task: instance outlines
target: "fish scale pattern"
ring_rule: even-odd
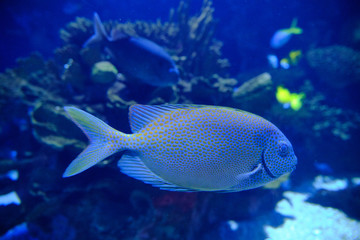
[[[205,190],[214,190],[227,189],[240,183],[236,176],[250,172],[261,162],[262,151],[265,147],[268,131],[272,126],[269,122],[262,118],[249,113],[228,108],[203,107],[192,107],[176,108],[171,105],[166,108],[160,107],[156,112],[156,106],[149,106],[138,105],[130,110],[130,120],[132,128],[139,131],[134,134],[132,144],[129,148],[137,151],[145,165],[159,176],[179,186],[188,187]],[[142,122],[149,122],[141,128]]]
[[[212,106],[192,105],[161,105],[157,106],[135,105],[130,108],[129,117],[130,124],[133,134],[124,134],[112,128],[100,120],[83,111],[72,107],[66,108],[67,112],[73,120],[88,136],[91,144],[72,162],[64,173],[65,177],[71,176],[85,170],[110,155],[118,151],[128,150],[119,161],[118,165],[122,172],[141,181],[166,190],[185,191],[208,191],[231,192],[254,188],[265,184],[294,169],[297,161],[290,142],[277,127],[268,121],[256,115],[236,109]]]

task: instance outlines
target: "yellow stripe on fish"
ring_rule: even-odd
[[[93,116],[79,109],[72,107],[64,107],[67,113],[89,138],[90,144],[68,167],[63,176],[68,177],[80,173],[118,151],[129,150],[131,154],[125,153],[118,163],[119,168],[125,174],[162,189],[177,191],[208,191],[231,192],[255,188],[274,180],[284,174],[294,170],[297,162],[291,143],[278,128],[268,121],[256,115],[236,109],[223,107],[195,105],[161,105],[155,106],[135,105],[130,107],[129,118],[132,134],[127,134],[119,132]]]

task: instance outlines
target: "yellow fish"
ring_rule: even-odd
[[[292,50],[291,52],[290,50],[289,57],[289,58],[291,65],[297,65],[302,55],[302,51],[300,50]]]
[[[305,97],[305,93],[292,93],[287,89],[281,86],[278,86],[277,89],[276,94],[276,98],[279,103],[282,103],[285,108],[290,107],[295,111],[297,111],[301,108],[303,104],[302,101]]]

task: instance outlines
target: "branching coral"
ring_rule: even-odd
[[[214,40],[215,21],[213,18],[213,14],[214,10],[212,6],[212,2],[209,0],[204,0],[200,14],[194,17],[189,17],[187,13],[189,5],[187,2],[182,2],[178,9],[178,41],[177,46],[181,46],[178,49],[178,55],[183,62],[183,67],[185,71],[195,75],[210,76],[215,73],[222,75],[229,65],[229,62],[225,59],[221,59],[221,51],[222,43],[218,41]]]
[[[65,28],[60,30],[60,38],[67,44],[74,44],[78,46],[82,46],[84,43],[89,37],[89,33],[93,32],[93,26],[92,22],[88,19],[81,17],[77,17],[75,21],[74,22],[70,22]]]
[[[64,111],[61,107],[57,107],[53,105],[47,104],[38,104],[32,112],[31,115],[31,120],[33,127],[33,134],[39,141],[56,149],[62,149],[65,147],[70,147],[76,149],[81,149],[86,145],[84,141],[78,140],[80,139],[85,140],[81,133],[68,121]]]
[[[360,52],[354,50],[348,47],[335,45],[336,46],[332,46],[310,50],[307,54],[307,59],[309,64],[314,70],[318,75],[321,81],[330,86],[337,88],[342,88],[350,85],[355,82],[360,82]]]
[[[288,111],[278,104],[273,106],[270,110],[269,119],[275,118],[279,126],[286,126],[288,122],[292,122],[291,126],[297,126],[293,128],[295,135],[302,136],[309,136],[316,137],[320,139],[336,137],[342,140],[350,140],[354,131],[359,129],[360,121],[360,114],[353,110],[329,106],[325,102],[325,96],[319,92],[315,91],[310,81],[306,81],[300,89],[300,91],[305,93],[307,97],[304,100],[304,105],[298,112]]]
[[[44,101],[51,101],[60,103],[64,100],[57,95],[63,88],[60,87],[62,84],[56,72],[56,68],[51,61],[46,63],[39,54],[35,53],[27,58],[19,59],[17,68],[9,69],[4,73],[0,74],[0,102],[8,102],[18,100],[20,100],[28,106],[34,106],[37,102]]]
[[[273,97],[273,83],[271,79],[271,75],[266,72],[255,77],[247,81],[240,86],[234,90],[232,95],[233,99],[241,109],[243,109],[259,113],[263,112],[267,107],[268,109]]]
[[[167,49],[181,69],[186,78],[193,76],[203,76],[208,77],[215,73],[223,75],[229,66],[228,60],[221,58],[221,51],[222,43],[214,39],[215,22],[213,16],[214,9],[211,0],[204,0],[200,13],[196,16],[190,17],[188,13],[189,7],[188,1],[181,1],[177,10],[171,10],[169,20],[165,22],[159,20],[152,22],[141,21],[121,23],[115,21],[104,24],[107,32],[127,34],[131,36],[140,36],[152,40]],[[60,31],[61,37],[66,44],[73,44],[80,46],[92,35],[92,24],[89,20],[82,18],[77,18],[75,22],[69,23],[66,27]]]

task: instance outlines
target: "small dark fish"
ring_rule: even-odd
[[[155,43],[145,38],[129,36],[125,34],[113,32],[112,36],[108,36],[98,14],[94,12],[94,29],[95,33],[83,46],[90,46],[99,42],[104,47],[111,57],[113,62],[124,74],[142,81],[148,84],[156,86],[168,86],[176,84],[179,79],[179,72],[174,62],[166,51],[161,47]]]

